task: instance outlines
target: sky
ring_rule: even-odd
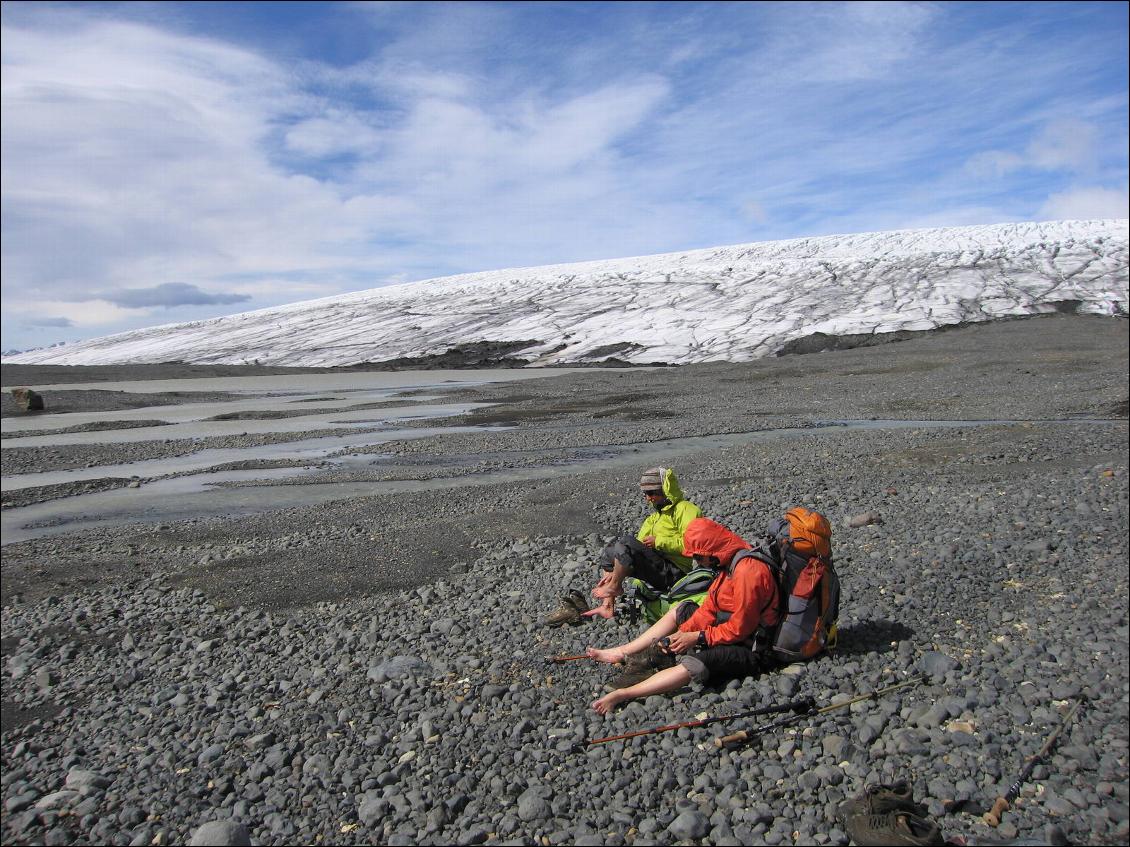
[[[3,2],[2,15],[0,234],[3,350],[26,349],[142,327],[200,319],[455,273],[651,254],[776,239],[895,229],[1061,219],[1124,218],[1128,216],[1128,3],[1106,3],[603,3]]]

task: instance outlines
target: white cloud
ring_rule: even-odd
[[[403,60],[391,60],[375,66],[363,65],[350,72],[351,76],[370,85],[383,93],[394,92],[411,100],[422,98],[462,99],[473,95],[475,86],[473,80],[467,75],[431,69],[419,61]]]
[[[966,162],[964,169],[971,178],[978,179],[999,179],[1004,176],[1023,167],[1025,163],[1024,159],[1019,153],[995,150],[978,152]]]
[[[1024,169],[1077,172],[1090,170],[1094,161],[1097,138],[1097,130],[1093,124],[1075,119],[1063,119],[1052,121],[1043,126],[1038,134],[1020,151],[990,150],[979,153],[972,157],[967,164],[967,169],[972,177],[1000,178],[1014,171]]]
[[[1006,25],[957,31],[944,3],[667,5],[647,14],[625,14],[620,6],[390,3],[349,19],[372,27],[355,40],[373,47],[353,65],[284,58],[148,25],[121,23],[81,5],[3,17],[3,303],[70,302],[105,292],[186,283],[208,294],[237,293],[253,296],[250,308],[455,272],[631,255],[819,233],[1033,218],[1046,197],[1049,209],[1106,204],[1101,193],[1125,180],[1124,126],[1125,94],[1109,84],[1084,91],[1070,81],[1091,54],[1080,58],[1081,37],[1041,38],[1038,63],[1021,27]],[[565,21],[563,33],[523,26],[545,20]],[[1068,193],[1070,183],[1105,188]]]
[[[319,214],[339,203],[334,193],[310,179],[288,175],[271,166],[263,146],[275,120],[304,101],[281,71],[250,53],[200,39],[173,36],[138,25],[100,22],[55,35],[4,27],[3,136],[5,227],[22,233],[14,243],[5,238],[5,295],[20,288],[50,286],[64,293],[105,287],[154,285],[189,278],[207,288],[207,277],[240,270],[325,264],[316,244],[343,232],[341,214]],[[344,231],[357,230],[356,222],[346,222]]]
[[[378,130],[366,123],[358,116],[339,109],[330,109],[324,115],[303,120],[292,126],[285,134],[286,148],[301,154],[314,157],[324,157],[342,154],[372,155],[378,153],[380,146],[380,134]]]
[[[1097,133],[1093,125],[1077,120],[1064,120],[1045,127],[1041,133],[1026,149],[1026,159],[1035,167],[1047,170],[1063,169],[1077,171],[1087,167],[1093,159],[1095,142]]]
[[[748,200],[741,204],[741,211],[751,220],[759,224],[765,224],[769,219],[768,212],[763,204],[754,200]]]
[[[1050,195],[1039,211],[1041,218],[1051,220],[1123,219],[1130,217],[1130,190],[1125,186],[1119,189],[1112,189],[1100,187],[1083,187],[1070,189]]]
[[[646,73],[555,96],[529,84],[500,99],[468,77],[394,57],[341,70],[320,66],[283,67],[245,49],[136,24],[72,16],[68,27],[41,30],[3,24],[3,97],[4,303],[7,314],[35,302],[55,304],[52,314],[88,326],[118,322],[124,313],[108,304],[92,305],[88,298],[100,292],[188,283],[207,294],[244,293],[257,297],[250,307],[460,271],[622,253],[633,238],[640,252],[663,250],[677,234],[681,209],[644,205],[628,192],[616,146],[662,104],[669,90],[665,79]],[[383,111],[304,91],[311,78],[320,86],[367,86],[396,105]],[[285,159],[296,155],[310,161],[347,154],[356,158],[353,169],[292,173]]]
[[[104,300],[90,300],[80,303],[62,300],[46,300],[40,301],[16,300],[5,305],[5,310],[19,317],[32,317],[61,318],[69,321],[72,326],[81,327],[96,327],[119,322],[135,320],[139,316],[153,315],[155,310],[126,308]]]
[[[804,83],[839,83],[878,79],[888,76],[900,63],[917,58],[921,37],[939,12],[931,3],[900,2],[802,3],[782,4],[775,14],[786,16],[788,23],[780,27],[769,63],[777,78],[787,74]]]

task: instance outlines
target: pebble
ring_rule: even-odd
[[[643,517],[631,474],[593,471],[550,486],[518,484],[447,498],[448,515],[476,524],[458,569],[434,560],[428,579],[280,609],[225,603],[159,574],[2,606],[4,699],[40,716],[3,733],[1,781],[4,843],[218,843],[615,844],[846,843],[837,805],[870,784],[908,778],[947,836],[1041,839],[1054,824],[1075,843],[1123,843],[1128,831],[1127,479],[1124,423],[1102,428],[1079,424],[840,432],[795,440],[672,458],[683,483],[705,512],[751,537],[789,505],[803,503],[834,517],[882,511],[882,523],[834,530],[833,544],[843,585],[838,651],[805,664],[727,686],[697,686],[597,717],[587,706],[618,671],[583,661],[547,668],[540,657],[625,641],[640,630],[625,618],[551,630],[537,625],[567,588],[590,588],[596,548]],[[579,749],[584,740],[811,696],[823,706],[921,674],[923,683],[770,733],[748,747],[720,752],[712,739],[748,725],[737,721]],[[388,521],[411,522],[395,504],[365,500],[346,520],[286,530],[187,550],[185,560],[213,554],[222,569],[237,569],[223,554],[240,545],[251,558],[279,548],[311,570],[358,524],[374,561],[386,555],[369,536]],[[968,811],[1003,792],[1080,696],[1088,699],[996,833]],[[535,500],[545,513],[582,482],[597,491],[573,535],[510,530]],[[535,449],[545,434],[469,434],[482,457],[507,445]],[[593,390],[614,396],[618,374],[592,373]],[[157,564],[162,557],[145,530],[136,558]],[[427,442],[395,448],[404,456],[425,456]],[[941,453],[950,460],[924,468],[914,457]],[[1034,413],[1059,399],[1024,397]],[[1115,473],[1080,472],[1101,460]],[[1097,514],[1109,531],[1091,533]],[[245,580],[272,578],[250,569]]]
[[[191,847],[249,847],[252,843],[249,830],[246,825],[229,820],[218,820],[206,823],[197,828],[188,842]]]

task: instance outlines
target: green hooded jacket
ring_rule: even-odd
[[[700,508],[685,498],[672,469],[661,469],[663,474],[663,490],[668,502],[660,509],[652,512],[644,521],[637,534],[637,539],[641,541],[650,535],[655,537],[655,549],[669,559],[685,572],[690,571],[692,564],[691,559],[683,555],[684,545],[684,533],[688,524],[694,519],[703,516]]]

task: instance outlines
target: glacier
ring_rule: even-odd
[[[893,231],[772,241],[639,257],[480,272],[394,285],[216,318],[146,328],[5,357],[5,363],[95,365],[169,362],[324,367],[434,355],[488,341],[508,348],[508,355],[534,366],[555,366],[616,360],[636,364],[746,361],[778,353],[787,344],[817,333],[833,336],[926,330],[948,325],[1067,310],[1084,314],[1125,316],[1128,311],[1128,220],[1033,222]]]

